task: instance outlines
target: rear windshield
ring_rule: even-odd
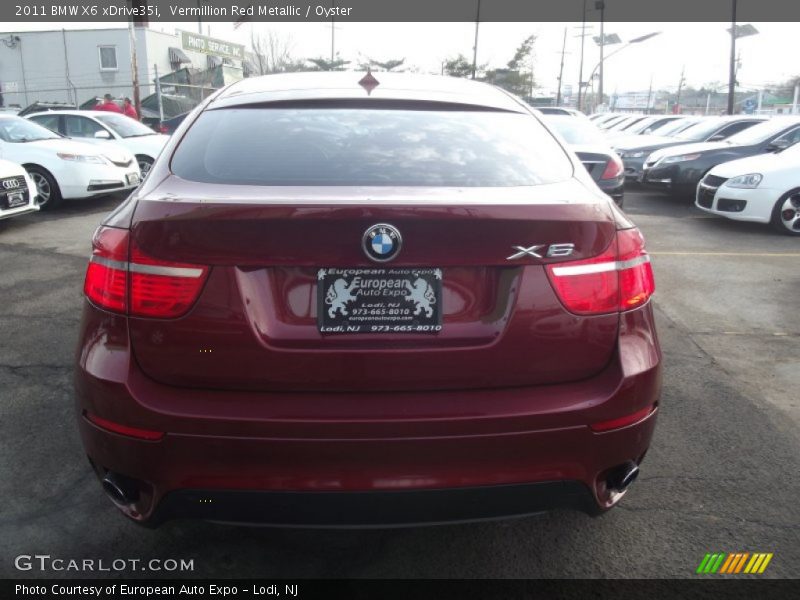
[[[359,108],[249,108],[214,109],[204,112],[190,128],[174,154],[171,165],[173,172],[184,179],[210,183],[277,186],[417,186],[484,187],[526,186],[562,181],[572,176],[572,165],[562,148],[534,116],[492,111],[379,109]]]

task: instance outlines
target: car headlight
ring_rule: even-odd
[[[762,174],[756,173],[751,173],[732,178],[725,182],[725,186],[736,188],[743,188],[750,189],[755,188],[759,185],[763,178]]]
[[[644,151],[630,151],[628,152],[621,152],[620,155],[623,158],[640,158],[646,155]]]
[[[103,157],[98,155],[83,155],[67,153],[57,153],[58,157],[64,160],[87,163],[96,164],[108,164]]]
[[[700,157],[700,154],[696,153],[697,154],[689,154],[672,156],[668,156],[661,159],[658,163],[665,164],[670,164],[689,161],[694,160]]]

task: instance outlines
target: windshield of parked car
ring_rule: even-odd
[[[776,117],[771,120],[756,124],[749,128],[730,137],[727,141],[734,145],[750,145],[762,143],[775,136],[794,125],[800,127],[800,121],[793,119],[789,119]]]
[[[632,132],[641,122],[647,119],[647,117],[636,117],[628,120],[628,122],[617,127],[613,127],[611,128],[617,131],[624,131],[628,133]]]
[[[631,124],[622,130],[627,134],[636,134],[640,133],[649,127],[658,120],[658,117],[654,117],[646,117],[642,119],[637,122]]]
[[[545,117],[545,122],[558,131],[568,144],[573,145],[595,145],[600,144],[606,146],[608,145],[608,141],[596,126],[590,122],[572,117],[568,117],[555,115],[549,115]]]
[[[677,139],[697,142],[704,141],[724,125],[727,121],[720,117],[712,117],[703,120],[687,128],[674,136]]]
[[[100,122],[110,128],[122,138],[140,137],[150,135],[158,135],[152,129],[129,117],[113,113],[109,113],[104,115],[99,115],[95,117]]]
[[[684,118],[671,121],[655,130],[653,134],[661,136],[672,137],[685,130],[695,125],[699,122],[697,119],[682,119]]]
[[[48,139],[58,139],[60,136],[46,128],[31,121],[20,117],[9,117],[5,118],[0,118],[0,139],[6,142],[15,143],[22,143]]]
[[[185,135],[171,162],[173,172],[184,179],[212,183],[288,186],[416,186],[483,187],[528,186],[564,180],[572,176],[573,165],[554,137],[531,115],[499,111],[463,110],[425,110],[313,107],[293,108],[247,107],[209,110],[201,114]]]

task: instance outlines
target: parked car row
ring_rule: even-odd
[[[617,152],[622,161],[626,183],[661,190],[678,197],[691,196],[699,209],[731,219],[770,223],[780,232],[800,236],[800,144],[800,116],[778,116],[771,118],[764,116],[748,115],[702,117],[674,115],[663,122],[659,116],[597,114],[588,118],[605,136],[610,147]],[[595,132],[586,139],[596,140]]]
[[[0,158],[3,162],[0,172],[0,185],[6,186],[0,192],[0,220],[34,210],[55,208],[65,200],[85,198],[135,188],[147,174],[169,137],[155,132],[137,121],[123,115],[99,111],[63,110],[45,110],[24,116],[0,114]]]

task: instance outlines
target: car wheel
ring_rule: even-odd
[[[54,177],[46,170],[37,166],[27,166],[26,168],[36,186],[36,192],[38,196],[38,204],[42,210],[49,210],[54,208],[60,204],[63,199],[58,185]]]
[[[143,155],[136,155],[137,162],[140,169],[141,180],[143,180],[149,172],[154,162],[153,158]]]
[[[778,200],[773,209],[771,223],[776,230],[787,235],[800,235],[800,188],[787,193]]]

